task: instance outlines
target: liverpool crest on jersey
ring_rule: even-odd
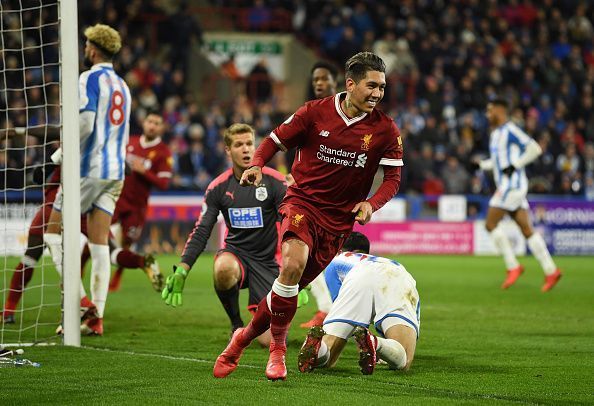
[[[362,137],[363,144],[362,142],[361,148],[362,150],[367,151],[369,150],[371,141],[373,136],[373,134],[367,134]]]
[[[304,214],[295,214],[293,217],[291,222],[293,226],[298,227],[299,227],[302,220],[304,216]]]
[[[268,195],[266,187],[262,186],[256,188],[255,196],[258,201],[263,201],[267,199]]]

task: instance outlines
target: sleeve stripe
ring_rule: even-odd
[[[288,151],[287,150],[287,148],[285,147],[277,136],[274,132],[271,132],[270,135],[271,139],[276,143],[280,150],[281,150],[284,152]]]
[[[159,172],[157,173],[157,177],[170,178],[172,177],[172,173],[170,172],[162,171],[164,172]]]
[[[398,159],[382,158],[379,163],[380,165],[391,166],[397,166],[395,167],[403,166],[404,164],[402,159]]]

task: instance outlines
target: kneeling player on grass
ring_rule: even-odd
[[[231,322],[231,334],[243,325],[239,308],[239,289],[249,288],[248,311],[255,312],[258,304],[270,290],[279,273],[278,230],[278,209],[286,191],[286,181],[284,176],[271,168],[265,168],[263,182],[258,187],[241,187],[239,181],[243,173],[249,166],[255,150],[255,130],[247,124],[233,124],[224,132],[225,149],[232,162],[232,166],[212,182],[207,188],[202,213],[188,239],[179,264],[174,267],[174,274],[168,277],[162,296],[168,305],[176,306],[182,304],[181,295],[188,272],[204,249],[213,228],[216,223],[219,212],[223,214],[228,231],[225,240],[225,247],[216,254],[213,269],[215,290]],[[271,337],[269,331],[264,330],[257,338],[262,345],[269,346]]]
[[[325,271],[325,277],[333,299],[333,305],[322,327],[316,326],[310,329],[298,357],[298,367],[301,372],[311,372],[314,368],[327,367],[334,367],[349,337],[353,336],[359,350],[359,365],[363,374],[372,374],[375,367],[376,356],[385,361],[391,369],[408,370],[413,361],[420,325],[420,303],[415,281],[402,265],[395,261],[380,257],[369,255],[369,240],[361,233],[353,232],[344,244],[342,252],[334,258]],[[369,333],[368,326],[372,321],[381,338]]]

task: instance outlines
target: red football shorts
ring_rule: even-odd
[[[293,238],[298,238],[308,245],[310,251],[308,260],[302,276],[299,283],[300,289],[306,286],[320,274],[332,260],[341,248],[349,234],[338,235],[328,232],[317,224],[315,217],[311,212],[304,208],[293,204],[284,204],[280,211],[281,215],[283,216],[280,233],[283,242]]]
[[[116,210],[112,219],[112,224],[116,223],[120,223],[122,228],[122,233],[126,244],[131,244],[137,241],[141,236],[145,220],[145,212],[139,210],[119,211],[116,206]]]

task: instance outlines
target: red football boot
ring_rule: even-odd
[[[214,377],[223,378],[232,373],[237,367],[243,352],[247,345],[243,346],[239,343],[239,337],[244,329],[245,328],[238,328],[233,334],[229,343],[223,352],[217,357],[213,370]]]
[[[327,313],[321,311],[317,311],[312,318],[308,321],[299,325],[302,328],[311,328],[315,326],[322,326],[325,318],[327,315]]]
[[[83,314],[90,308],[95,306],[91,300],[86,296],[85,296],[81,298],[80,303],[80,309]]]
[[[80,330],[81,328],[81,334],[86,335],[92,335],[103,336],[103,322],[102,318],[96,317],[90,317],[84,321],[81,325]]]
[[[359,364],[362,374],[369,375],[373,373],[376,363],[376,347],[373,341],[373,337],[366,328],[360,326],[355,328],[353,335],[359,351]]]
[[[265,372],[268,379],[273,381],[280,380],[285,380],[287,375],[287,371],[285,361],[286,347],[276,346],[273,343],[270,353],[269,358]]]
[[[557,284],[560,279],[562,275],[560,269],[556,269],[554,273],[550,275],[545,276],[545,282],[541,289],[542,292],[546,292],[550,290]]]
[[[501,286],[502,289],[506,289],[510,287],[514,284],[524,271],[524,267],[520,264],[518,267],[511,269],[507,271],[507,276],[505,280]]]
[[[319,348],[322,342],[322,338],[326,334],[321,326],[314,326],[309,331],[298,355],[298,368],[300,372],[311,372],[314,368],[317,361]]]

